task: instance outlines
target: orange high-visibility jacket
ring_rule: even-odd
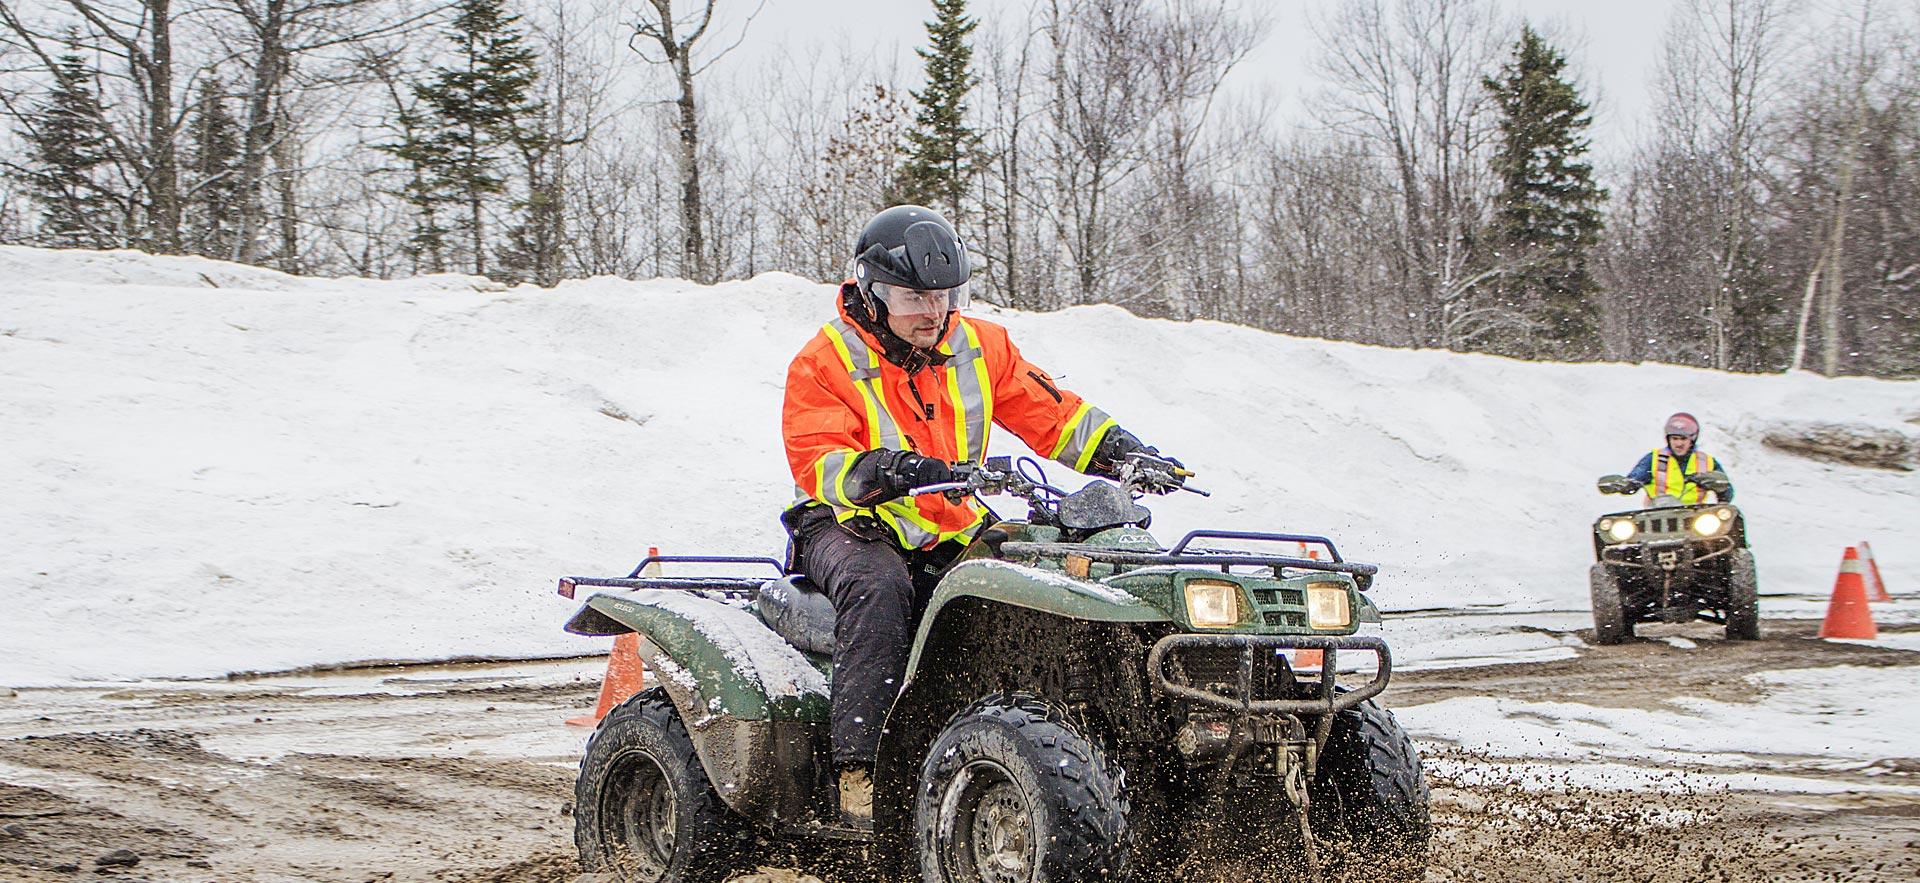
[[[1045,372],[1023,359],[1001,325],[953,313],[938,352],[948,357],[944,364],[925,367],[912,376],[883,357],[881,345],[841,310],[794,358],[788,371],[782,417],[785,451],[803,501],[830,506],[840,522],[865,514],[890,526],[905,548],[929,548],[945,540],[970,541],[982,524],[986,508],[970,496],[958,504],[939,494],[899,498],[864,509],[849,499],[844,481],[855,460],[866,451],[880,449],[908,450],[949,462],[984,462],[992,425],[999,424],[1016,434],[1034,450],[1081,472],[1115,423],[1107,414],[1060,387]]]

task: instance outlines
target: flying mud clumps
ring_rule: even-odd
[[[1679,770],[1655,774],[1637,790],[1599,790],[1576,781],[1592,774],[1535,765],[1519,766],[1475,752],[1427,746],[1436,830],[1427,881],[1539,879],[1655,883],[1757,883],[1785,879],[1864,881],[1884,879],[1868,860],[1850,869],[1842,848],[1812,834],[1777,835],[1764,809],[1723,788],[1702,784],[1699,777]]]

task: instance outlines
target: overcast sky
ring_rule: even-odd
[[[1634,121],[1650,105],[1648,90],[1670,4],[1669,0],[1520,0],[1503,5],[1555,33],[1574,36],[1578,43],[1565,47],[1596,109],[1595,142],[1598,150],[1611,155],[1631,144]],[[917,79],[920,66],[911,49],[925,41],[924,22],[933,15],[930,0],[768,0],[736,53],[722,64],[747,64],[783,45],[868,46],[877,57],[898,59],[903,74]],[[1236,8],[1266,11],[1273,23],[1266,38],[1230,77],[1227,86],[1234,97],[1271,103],[1279,120],[1303,118],[1306,101],[1317,87],[1311,68],[1315,48],[1309,17],[1337,0],[1230,0]],[[969,12],[984,20],[999,16],[1025,16],[1031,0],[971,0]],[[722,8],[731,7],[738,15],[753,8],[752,0],[722,0]]]

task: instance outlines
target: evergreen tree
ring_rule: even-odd
[[[447,270],[446,256],[452,231],[442,218],[452,209],[452,196],[440,174],[450,161],[440,141],[434,137],[428,121],[416,105],[402,105],[393,123],[399,130],[399,140],[375,146],[379,150],[393,156],[403,164],[404,181],[399,190],[390,192],[407,202],[414,210],[413,231],[401,249],[413,260],[415,272],[441,273]]]
[[[1500,146],[1491,166],[1501,186],[1496,201],[1492,241],[1498,266],[1505,270],[1497,287],[1507,304],[1539,326],[1540,333],[1510,340],[1514,355],[1571,359],[1594,357],[1600,352],[1598,286],[1589,269],[1590,256],[1603,226],[1599,208],[1607,193],[1593,182],[1591,165],[1584,159],[1590,146],[1585,133],[1592,122],[1588,106],[1564,75],[1565,57],[1526,25],[1512,57],[1497,77],[1483,80],[1499,109]]]
[[[441,190],[464,209],[463,225],[474,273],[486,274],[488,249],[484,221],[486,201],[507,191],[505,176],[498,168],[504,151],[515,146],[523,119],[540,115],[545,107],[531,95],[537,75],[534,51],[526,45],[518,27],[519,17],[506,13],[502,0],[460,0],[448,35],[455,48],[451,64],[434,69],[432,81],[414,86],[416,95],[430,111],[428,143],[413,151],[414,161],[425,165],[421,185]]]
[[[966,123],[966,95],[978,81],[970,72],[972,50],[966,40],[979,23],[966,17],[966,0],[933,0],[935,19],[926,23],[931,45],[915,52],[925,61],[926,81],[925,89],[911,93],[918,105],[913,128],[908,131],[907,157],[889,201],[915,203],[942,210],[958,225],[962,199],[977,162],[980,138]]]
[[[186,158],[186,199],[183,223],[183,242],[189,251],[210,257],[229,258],[233,253],[234,238],[237,234],[240,191],[240,126],[227,107],[220,80],[216,77],[203,82],[188,125],[188,154]]]
[[[37,231],[40,243],[56,247],[109,248],[124,246],[122,202],[101,178],[113,155],[100,101],[91,86],[91,69],[73,41],[53,66],[54,85],[45,100],[31,107],[24,116],[25,164],[5,163],[18,176],[27,195],[42,208]]]

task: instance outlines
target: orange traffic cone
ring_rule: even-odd
[[[595,712],[590,716],[583,716],[567,719],[565,723],[572,726],[593,727],[613,708],[644,689],[644,665],[638,654],[638,635],[630,632],[615,637],[614,645],[609,657],[608,667],[599,694]]]
[[[1845,550],[1827,613],[1819,634],[1823,638],[1870,639],[1877,638],[1877,629],[1868,606],[1867,595],[1856,548],[1849,545]]]
[[[565,723],[572,726],[593,727],[614,707],[644,689],[644,664],[638,654],[638,635],[630,632],[616,636],[598,698],[594,715],[567,719]],[[659,573],[659,564],[653,561],[640,570],[642,576],[653,576]],[[659,556],[658,547],[648,547],[648,559]]]
[[[1320,669],[1324,668],[1324,651],[1315,649],[1300,649],[1295,651],[1292,666],[1294,670]]]
[[[1858,546],[1860,557],[1865,565],[1863,576],[1867,584],[1867,594],[1869,602],[1892,602],[1893,598],[1885,586],[1870,548],[1867,542],[1863,541]]]

